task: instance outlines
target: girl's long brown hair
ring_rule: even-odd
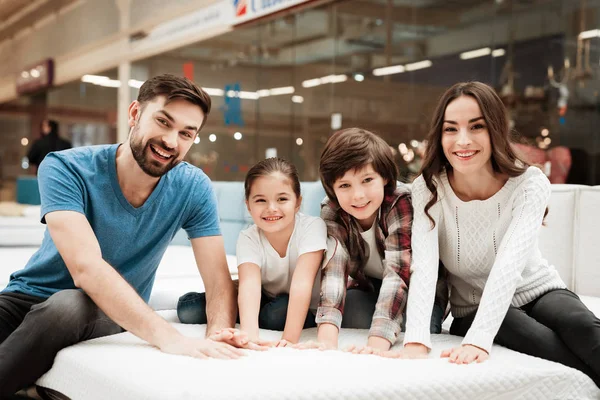
[[[432,177],[437,176],[445,169],[449,170],[452,168],[443,151],[441,143],[445,111],[449,103],[461,96],[470,96],[476,100],[480,108],[483,117],[487,125],[491,144],[491,162],[494,171],[512,177],[518,176],[524,173],[529,165],[518,157],[511,146],[511,132],[505,107],[493,88],[481,82],[462,82],[452,86],[442,95],[436,107],[431,123],[430,130],[427,137],[428,144],[421,170],[426,185],[432,194],[432,197],[425,207],[426,214],[435,227],[435,223],[428,211],[438,200],[437,187]]]

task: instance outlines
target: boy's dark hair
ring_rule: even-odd
[[[143,110],[144,105],[158,96],[165,96],[166,100],[165,105],[176,99],[182,99],[187,101],[200,107],[204,114],[204,119],[201,128],[206,122],[211,109],[211,98],[203,89],[190,80],[184,77],[180,77],[169,74],[162,74],[147,80],[140,88],[137,100],[141,105]]]
[[[361,170],[369,164],[372,164],[374,170],[387,181],[384,189],[386,196],[395,192],[398,175],[398,170],[389,145],[379,136],[366,130],[355,127],[337,131],[329,138],[321,155],[319,171],[321,181],[329,199],[339,205],[333,187],[334,183],[350,170]]]
[[[277,157],[268,158],[254,165],[247,173],[244,184],[245,194],[245,199],[248,200],[249,198],[252,185],[257,178],[278,172],[287,177],[297,198],[300,198],[301,191],[300,188],[300,183],[297,170],[295,166],[284,159]]]

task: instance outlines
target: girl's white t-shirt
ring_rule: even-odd
[[[289,293],[292,279],[298,258],[303,254],[321,250],[326,250],[327,230],[325,222],[320,218],[297,213],[295,217],[295,223],[293,232],[290,238],[285,256],[281,258],[256,224],[240,232],[237,244],[236,254],[238,267],[245,263],[252,263],[257,265],[261,270],[262,289],[269,295],[274,297],[283,293]],[[320,296],[320,288],[321,274],[320,267],[313,286],[310,307],[311,311],[317,309]]]

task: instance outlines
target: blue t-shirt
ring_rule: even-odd
[[[151,194],[142,206],[135,208],[125,198],[117,181],[116,159],[118,144],[77,148],[48,154],[40,166],[38,177],[41,200],[41,217],[44,224],[46,214],[54,211],[67,210],[84,214],[89,222],[99,243],[103,259],[118,271],[143,299],[148,302],[154,281],[156,270],[167,247],[178,230],[183,227],[190,239],[206,236],[220,235],[216,198],[209,179],[201,170],[185,162],[180,163],[161,178]],[[4,291],[16,292],[46,298],[61,290],[77,288],[47,229],[41,247],[31,258],[25,268],[12,274],[8,286]]]

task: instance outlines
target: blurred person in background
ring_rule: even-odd
[[[63,150],[71,148],[72,144],[67,140],[60,138],[58,134],[59,128],[58,122],[48,119],[44,119],[41,125],[41,137],[32,143],[27,155],[30,165],[34,166],[36,174],[39,166],[42,161],[46,156],[50,152]]]

